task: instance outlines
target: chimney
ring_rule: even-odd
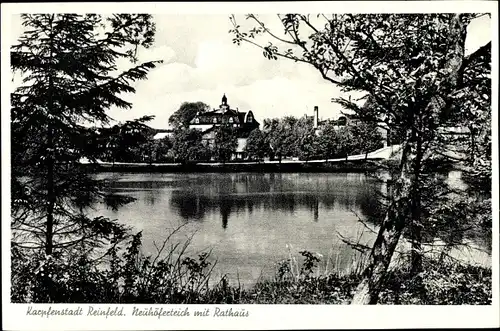
[[[319,120],[319,113],[318,106],[314,106],[314,127],[315,129],[318,128]]]

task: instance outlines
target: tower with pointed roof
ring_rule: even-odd
[[[220,104],[219,107],[220,110],[223,114],[227,112],[230,108],[227,102],[227,98],[225,94],[223,94],[221,106]]]

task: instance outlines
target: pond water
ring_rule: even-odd
[[[224,274],[233,282],[238,279],[243,284],[251,284],[261,277],[267,278],[272,276],[277,262],[292,256],[298,258],[302,249],[323,255],[323,268],[347,270],[359,254],[342,242],[341,236],[370,245],[375,236],[358,219],[367,220],[369,225],[376,229],[371,222],[377,215],[377,193],[383,188],[381,183],[360,173],[193,173],[189,174],[129,173],[100,173],[97,177],[109,179],[111,188],[114,192],[134,197],[135,201],[116,210],[109,209],[104,204],[96,205],[93,213],[111,218],[133,227],[135,231],[143,231],[143,253],[155,254],[156,250],[174,229],[183,226],[170,239],[172,243],[184,241],[193,235],[187,252],[191,255],[211,249],[211,257],[217,260],[214,278]]]

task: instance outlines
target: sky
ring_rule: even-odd
[[[155,45],[149,49],[141,49],[139,55],[140,60],[163,60],[164,62],[150,72],[147,80],[135,83],[136,92],[123,97],[134,104],[131,110],[111,109],[108,114],[117,121],[124,121],[147,115],[154,115],[155,119],[148,124],[155,128],[168,128],[168,118],[184,102],[204,102],[212,108],[218,108],[223,94],[227,96],[231,108],[237,108],[241,111],[252,110],[260,123],[265,118],[281,117],[286,115],[301,116],[305,114],[312,115],[314,106],[318,106],[320,118],[336,118],[341,115],[341,107],[330,101],[332,97],[346,96],[341,93],[339,88],[321,78],[320,74],[309,65],[288,60],[268,60],[262,55],[262,51],[254,46],[244,43],[239,46],[232,44],[232,34],[228,33],[232,26],[228,15],[173,15],[162,14],[153,16],[156,26]],[[470,23],[466,45],[466,53],[469,53],[491,40],[490,20],[486,15]],[[258,15],[272,29],[280,25],[275,15]],[[19,36],[22,30],[19,18],[12,20],[12,36]],[[245,17],[237,15],[238,21],[243,22]]]

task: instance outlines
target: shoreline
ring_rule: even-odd
[[[126,172],[179,173],[194,173],[198,172],[202,173],[211,172],[274,172],[279,173],[298,172],[309,173],[330,172],[334,173],[339,172],[354,172],[363,173],[376,171],[379,167],[372,162],[363,160],[361,161],[349,161],[340,163],[298,162],[266,163],[219,163],[175,164],[171,163],[167,164],[155,163],[151,164],[139,163],[125,163],[105,164],[104,163],[91,165],[85,165],[93,168],[98,172]]]

